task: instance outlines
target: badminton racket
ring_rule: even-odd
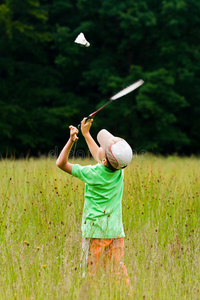
[[[110,98],[109,101],[97,110],[92,113],[87,117],[86,121],[95,117],[97,113],[103,109],[108,105],[113,102],[113,101],[122,97],[128,94],[138,88],[145,83],[144,82],[142,79],[140,79],[122,90]],[[79,123],[78,128],[82,125],[80,124]]]

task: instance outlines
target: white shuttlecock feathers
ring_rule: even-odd
[[[77,37],[74,42],[85,46],[88,47],[90,46],[90,44],[86,39],[83,33],[80,33]]]

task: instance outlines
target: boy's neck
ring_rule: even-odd
[[[118,170],[114,168],[113,168],[111,164],[107,162],[109,161],[106,160],[106,162],[102,163],[105,167],[114,172]]]

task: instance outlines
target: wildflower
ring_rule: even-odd
[[[29,243],[26,241],[23,242],[28,246],[29,246]]]
[[[42,265],[43,269],[44,268],[48,265]]]
[[[37,250],[41,249],[39,248],[41,247],[37,247]]]

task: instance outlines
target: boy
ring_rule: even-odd
[[[115,137],[104,129],[99,132],[97,138],[100,148],[96,143],[90,134],[90,128],[92,124],[92,119],[87,122],[85,117],[81,123],[81,131],[85,139],[93,158],[99,163],[93,166],[81,166],[77,164],[70,164],[68,161],[69,154],[74,142],[78,140],[78,130],[75,126],[70,126],[70,138],[58,157],[56,165],[64,171],[78,178],[86,183],[85,188],[85,199],[82,220],[82,249],[83,247],[82,263],[87,265],[92,276],[96,273],[102,263],[106,269],[109,261],[112,261],[117,274],[124,278],[127,284],[129,284],[129,278],[127,272],[126,267],[123,263],[124,249],[124,233],[122,221],[122,205],[123,183],[123,170],[130,162],[132,158],[132,149],[125,140]]]

